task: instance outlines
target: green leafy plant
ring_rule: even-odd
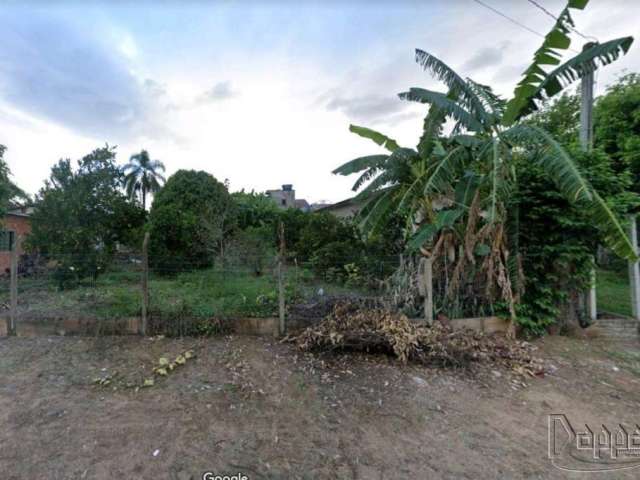
[[[165,179],[161,172],[165,172],[165,166],[160,160],[152,160],[145,149],[140,152],[131,156],[129,162],[122,168],[124,176],[124,183],[126,192],[131,201],[136,200],[139,194],[143,210],[146,210],[146,202],[147,194],[151,193],[155,194],[160,188]]]
[[[145,216],[142,209],[130,203],[121,191],[122,175],[115,162],[115,150],[108,146],[94,151],[77,161],[77,168],[72,168],[71,160],[61,160],[52,167],[50,176],[36,197],[32,217],[32,232],[28,237],[26,245],[29,250],[38,252],[55,264],[55,274],[60,287],[68,287],[87,277],[95,278],[104,272],[110,263],[118,243],[129,244],[141,229]]]
[[[632,41],[631,36],[590,47],[548,73],[542,66],[560,64],[560,52],[569,48],[568,30],[573,24],[569,9],[583,9],[587,0],[571,0],[562,12],[509,101],[502,100],[487,86],[463,78],[441,60],[423,50],[416,50],[416,62],[448,87],[444,93],[416,87],[400,94],[400,98],[430,105],[423,126],[423,134],[415,150],[401,147],[392,139],[369,129],[352,125],[349,130],[386,148],[389,153],[357,158],[337,168],[334,173],[342,175],[360,174],[352,187],[366,203],[360,214],[360,227],[372,235],[382,230],[394,215],[404,218],[409,247],[437,260],[449,258],[450,274],[447,287],[449,296],[462,286],[464,268],[472,268],[484,277],[485,295],[492,301],[500,300],[508,304],[512,318],[522,290],[521,265],[518,255],[518,205],[514,198],[519,186],[517,156],[523,151],[532,153],[527,158],[548,177],[567,200],[589,214],[592,224],[597,226],[604,242],[622,258],[635,258],[635,254],[619,220],[609,205],[592,186],[574,160],[558,141],[537,125],[520,121],[539,108],[539,101],[559,93],[563,87],[602,64],[610,63],[627,51]],[[443,132],[445,123],[449,118],[454,122],[453,132],[446,137]],[[480,261],[474,253],[480,243],[489,247]]]
[[[210,174],[202,171],[180,170],[170,177],[154,198],[149,217],[150,241],[150,262],[155,269],[167,273],[211,266],[216,253],[214,246],[219,239],[229,234],[229,229],[215,227],[223,226],[222,218],[231,223],[230,213],[233,208],[233,200],[230,196],[225,185],[219,182]]]

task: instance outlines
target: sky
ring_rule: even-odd
[[[400,100],[396,94],[414,87],[445,90],[413,61],[416,47],[436,55],[464,76],[489,85],[508,98],[542,39],[473,0],[319,1],[304,0],[202,1],[0,1],[0,143],[8,147],[5,156],[17,184],[30,193],[37,193],[58,158],[77,159],[106,143],[117,146],[117,160],[122,164],[143,148],[167,166],[167,176],[179,169],[205,170],[221,181],[228,179],[231,190],[262,191],[293,183],[298,199],[335,202],[350,197],[354,178],[331,175],[333,169],[352,158],[380,152],[378,146],[349,132],[349,124],[368,126],[385,133],[406,147],[416,146],[427,107]],[[601,41],[638,33],[639,0],[592,0],[585,11],[573,13],[578,31]],[[546,34],[555,21],[527,0],[482,0],[538,33]],[[597,73],[596,95],[625,71],[640,71],[640,42],[625,57]],[[559,0],[536,0],[556,16],[566,3]],[[585,39],[575,34],[571,47],[579,51]]]

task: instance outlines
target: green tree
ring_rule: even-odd
[[[632,73],[622,77],[615,83],[607,88],[606,94],[597,99],[594,111],[594,134],[596,145],[602,148],[613,159],[615,171],[620,172],[629,169],[633,176],[633,191],[640,193],[640,74]]]
[[[150,263],[158,270],[168,273],[178,269],[202,268],[212,265],[215,254],[212,250],[212,244],[227,235],[227,231],[221,223],[224,216],[226,222],[231,221],[228,214],[233,202],[225,185],[204,171],[180,170],[171,176],[155,196],[149,216],[150,236]],[[212,240],[213,232],[216,238]]]
[[[12,183],[10,179],[10,173],[9,168],[4,159],[4,154],[6,150],[5,146],[0,144],[0,218],[4,218],[9,202],[13,195]]]
[[[566,148],[579,144],[580,112],[580,97],[579,93],[573,93],[563,92],[559,97],[552,102],[549,101],[544,103],[540,110],[527,120],[529,122],[540,127],[549,133],[560,143]]]
[[[538,334],[546,326],[554,322],[558,317],[569,318],[578,315],[577,320],[588,322],[587,318],[581,318],[579,309],[560,311],[570,304],[578,302],[577,293],[585,290],[589,284],[593,260],[600,238],[588,210],[583,210],[564,197],[554,183],[531,161],[529,152],[523,152],[517,157],[518,187],[514,200],[519,213],[518,247],[522,255],[522,267],[526,274],[526,286],[518,312],[519,322]],[[622,215],[638,204],[638,196],[628,190],[631,183],[629,172],[618,173],[614,170],[610,157],[598,148],[589,153],[582,152],[576,140],[568,149],[570,154],[588,181],[602,196],[617,215]]]
[[[560,314],[559,306],[567,304],[573,292],[584,290],[590,280],[593,254],[597,249],[598,235],[589,215],[562,196],[555,185],[545,176],[542,170],[533,166],[527,152],[522,152],[518,157],[518,182],[519,186],[517,202],[521,224],[519,240],[519,247],[523,255],[523,269],[527,272],[526,287],[518,313],[520,323],[527,325],[532,331],[537,331],[554,322]],[[633,180],[630,166],[625,161],[615,160],[605,151],[600,140],[597,126],[593,152],[584,153],[579,145],[580,97],[578,93],[563,93],[555,102],[545,102],[545,107],[526,121],[545,129],[562,143],[590,183],[608,203],[617,215],[623,215],[638,206],[638,195],[631,191]],[[596,100],[596,112],[600,102],[608,103],[608,93]],[[599,118],[598,122],[605,122],[606,118],[616,114],[612,113]],[[614,147],[610,152],[618,151]]]
[[[4,218],[7,210],[11,203],[18,203],[25,202],[29,203],[31,200],[28,195],[13,182],[11,178],[11,172],[4,158],[4,154],[6,151],[6,147],[0,143],[0,218]]]
[[[160,160],[151,160],[146,149],[140,152],[131,156],[129,162],[123,167],[125,187],[128,196],[132,201],[139,197],[142,204],[142,208],[146,211],[146,199],[147,193],[151,193],[155,194],[161,187],[165,180],[161,172],[165,172],[165,166]]]
[[[267,225],[275,228],[279,218],[280,210],[272,199],[266,195],[261,193],[257,193],[253,191],[249,192],[242,191],[231,193],[237,207],[237,227],[242,230],[251,227],[263,227]]]
[[[88,276],[95,278],[108,266],[118,243],[131,241],[131,232],[140,229],[144,221],[144,212],[130,203],[122,193],[122,174],[115,162],[115,149],[108,146],[95,150],[78,161],[76,170],[69,159],[61,160],[52,167],[49,178],[36,196],[32,218],[32,231],[28,238],[27,247],[39,252],[58,264],[56,274],[62,287]]]
[[[520,121],[538,109],[541,101],[560,92],[564,86],[602,64],[610,63],[628,50],[633,38],[627,37],[592,46],[548,73],[543,66],[560,64],[560,52],[570,46],[569,32],[573,22],[569,12],[570,8],[584,8],[587,0],[571,0],[534,56],[534,60],[508,102],[497,97],[489,87],[461,77],[441,60],[421,50],[416,50],[416,62],[447,86],[447,93],[416,88],[400,94],[402,99],[428,104],[430,108],[424,122],[423,134],[416,149],[402,148],[391,138],[366,128],[351,126],[351,131],[386,148],[390,153],[357,158],[333,171],[343,175],[361,173],[353,188],[368,201],[361,213],[363,230],[371,232],[381,231],[394,213],[405,219],[409,245],[429,257],[458,257],[447,287],[453,293],[462,285],[465,267],[480,269],[487,297],[493,299],[496,293],[509,305],[512,316],[517,299],[511,282],[519,280],[517,256],[510,254],[510,249],[518,250],[517,228],[511,226],[518,218],[514,192],[518,190],[517,154],[521,151],[533,152],[529,159],[552,180],[562,194],[590,214],[592,223],[598,226],[605,240],[619,255],[630,258],[635,255],[620,223],[607,204],[590,184],[566,150],[547,132],[536,125]],[[443,128],[448,118],[455,122],[452,134],[444,137]]]

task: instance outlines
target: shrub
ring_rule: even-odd
[[[52,167],[50,176],[36,197],[32,219],[32,231],[28,238],[26,246],[29,251],[38,251],[57,264],[55,275],[61,288],[69,286],[85,277],[97,277],[109,264],[118,243],[129,243],[138,240],[145,217],[145,211],[129,202],[121,191],[122,177],[120,170],[115,163],[115,150],[107,146],[94,151],[77,162],[77,168],[73,169],[70,160],[61,160]]]
[[[170,177],[154,198],[149,218],[150,240],[150,262],[153,268],[165,273],[173,271],[210,266],[215,255],[221,247],[221,241],[228,237],[229,223],[233,223],[234,203],[225,185],[216,180],[213,176],[203,171],[180,170]]]

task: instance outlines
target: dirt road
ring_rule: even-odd
[[[547,456],[547,415],[565,412],[574,423],[636,423],[640,409],[640,378],[634,346],[623,348],[606,342],[551,337],[535,343],[553,373],[542,378],[525,379],[491,368],[452,370],[400,365],[386,358],[361,356],[319,357],[299,353],[293,347],[262,338],[167,339],[50,337],[0,339],[0,469],[2,479],[200,479],[206,470],[221,474],[245,473],[248,478],[356,478],[360,479],[407,478],[582,478],[553,468]],[[197,356],[146,388],[139,388],[162,356],[170,358],[191,349]],[[588,476],[592,478],[638,478],[640,470]]]

